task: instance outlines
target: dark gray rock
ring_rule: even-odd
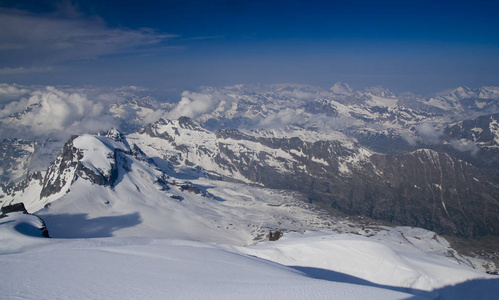
[[[27,213],[27,211],[24,205],[24,203],[18,203],[14,204],[8,205],[2,207],[1,210],[2,214],[6,214],[14,212],[18,212]]]
[[[290,162],[266,152],[255,154],[252,150],[233,152],[232,148],[220,142],[219,154],[215,157],[215,161],[226,168],[236,171],[252,181],[261,183],[270,188],[295,190],[304,193],[312,201],[326,207],[331,207],[353,215],[362,215],[398,224],[422,227],[442,233],[463,236],[498,235],[499,229],[499,188],[491,182],[489,177],[478,168],[469,163],[453,158],[448,154],[427,149],[396,155],[373,154],[367,161],[349,167],[351,173],[347,174],[341,173],[339,169],[339,159],[354,154],[354,150],[346,148],[336,141],[320,141],[312,143],[304,142],[297,138],[269,139],[258,138],[258,142],[274,149],[281,149],[289,153],[293,149],[304,154],[304,156],[294,156],[297,162]],[[244,139],[245,135],[232,130],[217,132],[219,138]],[[279,170],[266,163],[269,158],[283,162],[284,170]],[[327,166],[316,162],[312,157],[327,162]],[[253,136],[248,140],[255,141]]]

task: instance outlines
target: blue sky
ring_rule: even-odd
[[[219,86],[237,84],[294,82],[328,87],[341,80],[357,88],[380,85],[398,92],[409,91],[424,94],[464,85],[474,87],[499,84],[499,1],[428,1],[424,0],[388,1],[134,1],[127,0],[117,1],[0,1],[0,82],[24,84],[57,85],[86,85],[109,86],[136,85],[175,93],[205,85]]]

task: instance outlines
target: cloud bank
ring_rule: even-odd
[[[196,118],[205,113],[212,112],[220,101],[212,95],[206,94],[194,93],[185,91],[182,93],[182,97],[180,101],[173,110],[169,112],[166,116],[171,119],[178,119],[179,117],[184,116],[192,118]]]
[[[199,93],[184,91],[180,101],[172,110],[165,114],[165,117],[171,119],[177,119],[182,116],[189,117],[195,119],[201,117],[205,114],[215,114],[219,111],[222,112],[228,110],[236,100],[230,96],[220,93]]]
[[[96,132],[108,129],[116,125],[116,121],[111,116],[105,113],[109,110],[106,103],[98,100],[89,99],[85,94],[64,92],[54,87],[47,87],[44,89],[32,91],[29,96],[9,103],[0,111],[0,116],[2,124],[0,131],[0,137],[21,137],[25,138],[29,137],[37,139],[39,138],[68,136],[74,134],[80,134],[86,132]]]
[[[28,94],[30,91],[30,89],[26,87],[14,84],[12,85],[10,84],[0,83],[0,105],[4,103],[7,103],[20,98],[21,97]]]

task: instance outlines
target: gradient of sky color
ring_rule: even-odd
[[[184,89],[193,89],[202,85],[219,86],[237,84],[293,82],[328,87],[339,81],[346,82],[357,88],[380,85],[398,92],[408,91],[424,94],[464,85],[475,87],[486,85],[499,85],[499,1],[430,1],[426,0],[388,1],[220,1],[133,1],[129,0],[113,1],[84,0],[78,1],[0,1],[0,82],[24,84],[57,85],[61,84],[111,86],[134,85],[180,93]]]

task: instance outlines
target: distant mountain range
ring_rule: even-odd
[[[101,133],[91,131],[65,140],[55,136],[5,138],[0,143],[1,206],[23,201],[30,212],[51,210],[55,204],[85,196],[74,192],[84,181],[99,204],[108,207],[118,200],[111,194],[123,189],[138,198],[149,199],[154,195],[180,201],[189,193],[212,199],[217,198],[208,187],[192,182],[199,179],[242,183],[298,193],[308,204],[399,224],[421,227],[441,233],[469,237],[499,234],[499,87],[472,89],[461,87],[429,97],[421,97],[406,93],[397,95],[383,88],[371,88],[357,92],[346,84],[336,84],[329,90],[304,85],[284,84],[280,85],[236,86],[221,88],[203,88],[196,92],[184,92],[179,103],[158,103],[146,98],[128,96],[106,106],[98,116],[109,119],[115,128]],[[27,121],[38,111],[49,109],[44,101],[30,104],[2,117],[0,123],[5,128],[36,126]],[[265,231],[257,226],[253,232],[255,237]]]

